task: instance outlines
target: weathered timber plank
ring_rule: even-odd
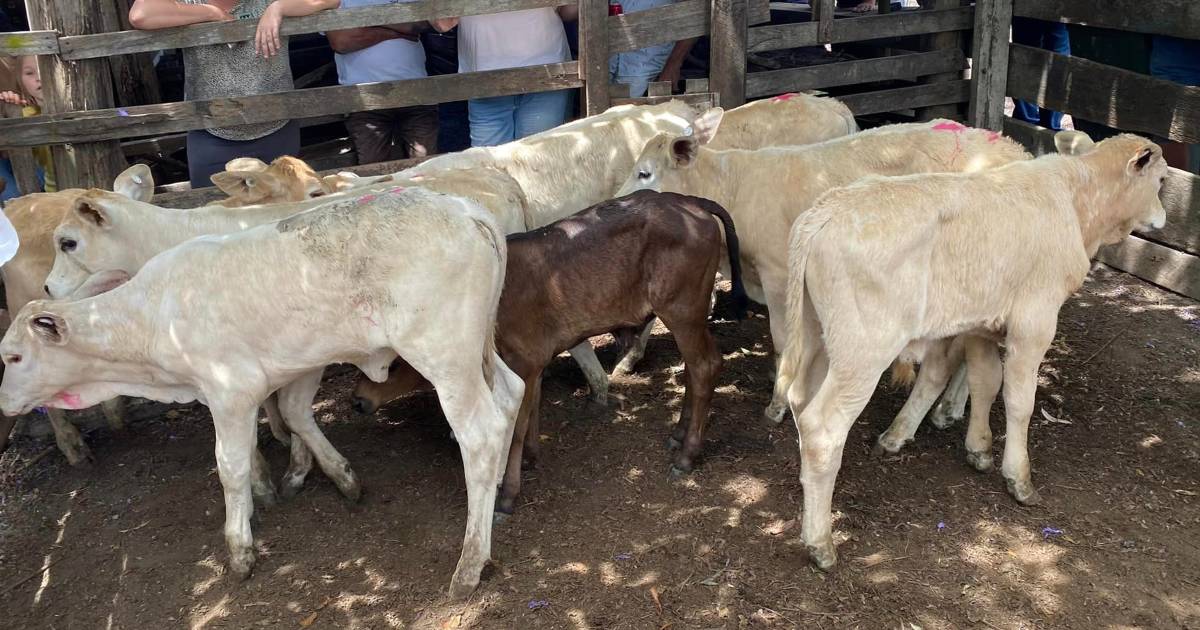
[[[835,7],[835,0],[811,0],[810,4],[812,12],[811,18],[817,29],[817,39],[819,44],[825,44],[832,43],[833,39],[833,30]]]
[[[927,35],[921,39],[925,40],[925,48],[929,50],[956,49],[962,49],[961,33],[949,31]],[[917,120],[926,121],[940,118],[961,119],[961,115],[957,104],[944,104],[920,108],[917,112]],[[964,71],[960,70],[926,76],[921,79],[920,83],[933,83],[962,80]],[[926,0],[925,5],[932,4],[932,10],[953,10],[957,8],[960,0]]]
[[[709,22],[709,0],[686,0],[684,1],[623,15],[608,17],[608,47],[611,54],[636,50],[650,46],[708,34]]]
[[[359,85],[326,87],[246,97],[131,107],[123,110],[102,109],[20,119],[0,120],[0,148],[126,138],[283,119],[297,119],[416,105],[426,105],[476,98],[580,87],[577,62],[482,72],[446,75],[418,79]]]
[[[1030,47],[1013,44],[1011,48],[1008,76],[1008,92],[1011,96],[1032,102],[1046,108],[1062,111],[1116,128],[1136,132],[1153,134],[1186,143],[1200,143],[1200,87],[1186,86],[1076,57],[1069,57]]]
[[[516,10],[572,4],[571,0],[490,0],[486,3],[475,0],[422,0],[414,2],[331,10],[304,17],[284,18],[280,31],[283,36],[385,24],[421,21],[441,17],[496,13]],[[252,40],[258,26],[255,20],[200,24],[183,27],[150,31],[131,30],[60,38],[58,44],[64,58],[75,60],[173,48],[183,48],[212,44]]]
[[[152,203],[161,207],[174,208],[194,208],[226,198],[225,194],[215,187],[201,188],[159,193],[154,196]],[[319,171],[319,175],[323,176],[343,172],[353,172],[363,177],[368,177],[396,173],[416,165],[434,156],[427,156],[418,158],[413,158],[331,169]]]
[[[609,80],[609,56],[607,30],[609,25],[608,3],[600,0],[581,0],[579,10],[579,57],[580,77],[584,82],[584,113],[589,116],[600,113],[607,109],[610,101],[608,92]]]
[[[1015,0],[1014,14],[1018,16],[1144,33],[1159,34],[1200,40],[1200,4],[1192,0],[1076,0]]]
[[[1161,287],[1200,301],[1200,257],[1177,251],[1137,236],[1129,236],[1119,244],[1102,248],[1098,253],[1097,260],[1148,281]]]
[[[971,6],[962,8],[907,11],[882,15],[873,15],[833,21],[829,43],[842,43],[952,31],[969,30],[973,27],[974,10]],[[820,44],[819,35],[819,25],[814,22],[755,27],[749,32],[748,52],[759,52]]]
[[[1009,33],[1012,17],[1012,0],[978,0],[976,7],[972,59],[972,93],[969,107],[968,120],[973,126],[1000,131],[1004,120],[1004,107],[1010,60]]]
[[[0,56],[16,56],[54,54],[59,53],[58,38],[58,32],[50,30],[41,30],[37,31],[13,32],[0,33]]]
[[[745,102],[746,94],[746,50],[748,30],[746,0],[711,0],[710,57],[710,83],[712,91],[719,93],[721,106],[727,109],[739,106]]]
[[[970,82],[966,80],[957,80],[841,96],[836,97],[858,116],[940,105],[954,104],[966,102],[970,92]]]
[[[1200,256],[1200,177],[1179,169],[1170,168],[1159,196],[1167,213],[1167,220],[1163,229],[1146,232],[1143,236],[1175,249]],[[1032,154],[1039,155],[1055,152],[1054,141],[1054,131],[1009,118],[1005,120],[1004,134],[1023,144]]]
[[[652,105],[676,100],[688,103],[696,106],[713,107],[717,105],[718,95],[714,93],[687,93],[683,94],[668,96],[656,96],[633,98],[613,98],[612,105],[636,104],[637,105]]]
[[[770,22],[770,13],[769,0],[747,0],[747,19],[748,25],[762,24]]]
[[[798,68],[752,73],[746,77],[746,95],[752,98],[788,92],[862,83],[915,77],[958,70],[964,68],[965,60],[961,50],[940,50],[935,51]]]

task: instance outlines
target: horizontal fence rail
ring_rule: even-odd
[[[427,105],[460,100],[580,87],[578,61],[564,63],[378,83],[317,88],[252,96],[76,112],[17,119],[0,120],[0,148],[99,141],[217,127],[418,105]]]
[[[834,20],[831,27],[830,41],[825,42],[821,40],[819,31],[821,24],[817,22],[775,25],[754,28],[749,31],[748,51],[752,53],[798,47],[813,46],[825,43],[842,43],[952,31],[969,30],[973,27],[974,10],[971,6],[961,8],[911,11]]]
[[[1008,93],[1015,98],[1037,103],[1041,107],[1066,112],[1084,119],[1135,132],[1147,133],[1186,143],[1200,143],[1200,87],[1186,86],[1076,57],[1069,57],[1022,45],[1011,45],[1008,78]]]
[[[746,96],[751,98],[789,92],[906,78],[910,79],[921,76],[955,71],[965,68],[965,57],[960,49],[945,49],[934,51],[819,65],[815,66],[749,73],[746,80]]]
[[[1200,40],[1200,4],[1194,0],[1015,0],[1013,12],[1016,16],[1144,33],[1165,35]]]

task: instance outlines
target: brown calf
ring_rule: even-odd
[[[713,201],[679,194],[641,191],[625,197],[607,201],[537,230],[508,236],[508,265],[497,317],[497,348],[505,363],[525,381],[526,387],[514,433],[496,511],[511,514],[520,488],[521,460],[536,461],[541,373],[555,356],[586,338],[618,329],[642,326],[656,315],[673,334],[685,364],[685,394],[681,413],[672,435],[672,444],[679,448],[673,467],[680,472],[690,471],[702,445],[704,427],[721,358],[707,324],[712,290],[722,248],[722,225],[729,254],[736,310],[739,318],[747,301],[741,279],[736,231],[727,212]],[[358,410],[370,411],[406,392],[428,386],[407,364],[397,360],[387,381],[378,385],[362,377],[354,393]]]

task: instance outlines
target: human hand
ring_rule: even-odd
[[[431,26],[440,33],[445,33],[457,26],[459,22],[459,17],[452,17],[450,18],[444,18],[432,20],[429,21]]]
[[[20,106],[24,106],[29,105],[29,102],[20,95],[11,91],[0,92],[0,102],[6,103],[11,105]]]
[[[260,18],[255,39],[255,49],[260,56],[267,59],[278,53],[281,48],[280,29],[282,14],[280,3],[276,2],[269,5]]]
[[[681,79],[681,69],[679,65],[667,63],[656,80],[659,82],[669,82],[673,91],[676,87]]]
[[[858,13],[864,13],[874,11],[877,9],[877,4],[876,0],[864,0],[854,7],[853,7],[852,11]]]
[[[216,5],[196,5],[206,7],[212,15],[210,21],[218,22],[225,21],[231,21],[235,19],[231,14],[220,7]]]

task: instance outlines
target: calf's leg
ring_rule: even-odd
[[[993,466],[992,445],[992,433],[990,427],[990,411],[995,399],[999,392],[1003,377],[1003,367],[997,346],[992,341],[975,337],[967,337],[965,346],[967,362],[967,380],[970,386],[971,414],[965,441],[968,462],[978,471],[985,472],[992,470]]]
[[[94,458],[90,450],[84,441],[80,432],[66,417],[62,409],[47,408],[46,412],[54,434],[57,446],[67,459],[69,464],[73,466],[80,466],[92,463]]]
[[[570,354],[580,367],[587,381],[591,395],[592,401],[602,404],[606,404],[609,385],[609,379],[590,342],[586,340],[568,350]]]
[[[317,426],[313,413],[313,401],[319,387],[323,370],[319,369],[303,375],[278,390],[280,410],[291,432],[299,438],[316,459],[323,472],[331,479],[345,498],[357,502],[361,495],[361,485],[349,463],[332,445]],[[304,475],[291,466],[284,475],[282,492],[285,497],[295,496],[304,482]],[[297,464],[294,451],[293,464]]]
[[[1022,505],[1035,505],[1040,502],[1040,497],[1032,483],[1030,464],[1027,447],[1028,428],[1035,401],[1038,368],[1053,338],[1054,325],[1052,320],[1047,330],[1026,331],[1010,328],[1006,344],[1007,351],[1004,363],[1003,386],[1006,420],[1006,439],[1001,468],[1009,493]]]
[[[931,344],[919,370],[917,380],[907,400],[889,428],[880,436],[876,444],[875,453],[896,453],[907,444],[913,441],[916,432],[925,416],[944,389],[950,377],[951,366],[958,363],[956,356],[962,350],[951,352],[952,344],[950,340],[942,340]]]
[[[655,323],[655,319],[651,318],[642,328],[641,332],[636,338],[631,346],[627,348],[625,353],[612,372],[613,377],[633,373],[637,364],[644,356]]]
[[[716,379],[722,360],[713,338],[707,327],[706,316],[702,309],[690,309],[692,313],[676,313],[671,309],[662,309],[660,317],[673,335],[685,364],[685,410],[681,411],[681,425],[686,414],[687,424],[680,449],[674,460],[673,472],[690,473],[702,448],[704,433]]]
[[[958,368],[942,396],[930,414],[930,419],[933,425],[940,429],[948,428],[964,417],[968,398],[967,366],[964,362]]]
[[[820,569],[829,571],[836,563],[837,556],[832,537],[831,518],[832,497],[846,439],[851,426],[866,405],[888,363],[884,360],[877,366],[871,365],[855,372],[851,380],[842,381],[833,370],[828,370],[816,394],[808,404],[802,406],[805,396],[794,387],[788,392],[792,410],[801,439],[801,479],[803,490],[802,538],[814,563]]]
[[[522,402],[519,409],[507,457],[507,463],[495,509],[498,519],[502,521],[504,515],[511,515],[515,509],[515,501],[521,487],[521,472],[524,447],[531,431],[536,432],[536,416],[540,403],[541,373],[538,372],[527,379]]]
[[[122,397],[117,397],[101,403],[101,408],[110,428],[115,431],[123,431],[126,427],[124,418],[125,410],[125,399]]]
[[[250,520],[253,513],[251,473],[257,436],[256,421],[258,406],[254,404],[239,404],[229,401],[214,401],[211,407],[216,435],[216,455],[218,472],[224,494],[226,514],[224,531],[229,552],[229,564],[231,572],[240,579],[245,579],[251,574],[255,558]]]

